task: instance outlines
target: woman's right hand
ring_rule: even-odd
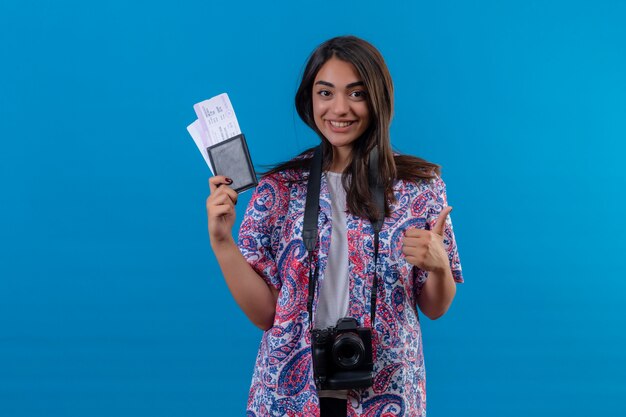
[[[212,246],[233,241],[232,230],[236,216],[235,207],[238,197],[238,193],[228,186],[232,184],[232,180],[224,176],[215,176],[209,179],[210,194],[206,201],[208,220],[208,230]]]

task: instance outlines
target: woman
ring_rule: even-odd
[[[253,323],[265,331],[259,349],[248,402],[248,416],[355,416],[366,415],[425,416],[425,375],[417,306],[429,318],[436,319],[446,312],[455,295],[455,282],[463,281],[443,183],[438,166],[418,158],[394,154],[390,145],[389,128],[393,111],[393,88],[390,75],[381,55],[372,45],[356,37],[347,36],[334,38],[320,45],[309,58],[296,98],[296,107],[300,116],[321,138],[322,174],[319,196],[318,241],[310,262],[302,237],[306,195],[313,150],[306,151],[294,159],[278,166],[262,177],[253,195],[240,228],[238,245],[231,235],[238,194],[228,187],[230,179],[218,176],[210,179],[211,196],[206,200],[211,244],[230,290],[238,304]],[[311,351],[311,330],[331,327],[342,317],[354,317],[363,328],[372,328],[371,308],[373,303],[375,315],[371,345],[373,356],[373,380],[369,386],[340,390],[318,390],[314,377],[317,373]],[[369,154],[376,147],[378,151],[378,174],[384,190],[384,221],[377,240],[373,228],[378,212],[368,180]],[[318,271],[311,316],[306,309],[310,268]],[[372,287],[375,282],[377,301],[371,302]]]

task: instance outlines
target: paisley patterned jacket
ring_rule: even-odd
[[[307,298],[309,270],[308,255],[301,237],[306,196],[306,172],[286,171],[262,178],[252,196],[239,231],[239,248],[251,266],[272,286],[279,290],[273,327],[264,332],[256,360],[248,401],[247,417],[284,416],[319,416],[319,401],[313,377]],[[401,251],[402,236],[408,228],[433,228],[440,211],[447,205],[445,183],[438,177],[432,180],[413,182],[397,181],[394,185],[395,202],[391,206],[391,216],[385,219],[380,235],[378,270],[378,296],[375,325],[373,333],[374,385],[367,389],[350,390],[348,394],[348,416],[425,416],[426,395],[424,363],[419,320],[416,305],[417,298],[428,274],[408,263]],[[347,214],[350,283],[349,316],[357,318],[361,325],[370,327],[370,294],[373,276],[373,228],[368,220]],[[321,184],[318,249],[313,257],[319,268],[318,290],[323,283],[331,235],[332,221],[330,197],[326,179],[323,174]],[[464,282],[451,221],[449,215],[445,228],[444,241],[455,282]],[[315,314],[318,291],[312,308]]]

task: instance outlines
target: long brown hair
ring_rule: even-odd
[[[330,39],[318,46],[309,57],[295,99],[296,110],[303,121],[318,134],[321,140],[323,153],[323,169],[329,169],[333,159],[333,147],[317,127],[314,120],[312,101],[313,82],[320,68],[330,59],[334,57],[354,65],[366,88],[368,105],[371,119],[367,130],[353,144],[351,161],[343,173],[342,182],[347,194],[346,198],[349,212],[357,216],[372,219],[377,218],[377,211],[370,192],[368,180],[368,154],[374,147],[378,145],[379,157],[379,174],[384,186],[387,202],[385,212],[389,216],[389,203],[394,201],[392,186],[396,179],[409,180],[430,179],[439,173],[440,166],[409,155],[395,155],[391,147],[389,130],[393,113],[393,85],[391,77],[382,55],[375,47],[366,41],[354,36],[341,36]],[[264,174],[266,175],[286,170],[309,170],[311,158],[304,157],[314,149],[308,149],[295,159],[279,164]]]

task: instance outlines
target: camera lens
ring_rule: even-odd
[[[360,337],[357,334],[350,332],[339,334],[336,338],[332,348],[332,354],[335,364],[340,367],[347,370],[354,368],[359,365],[365,353],[365,347]]]

